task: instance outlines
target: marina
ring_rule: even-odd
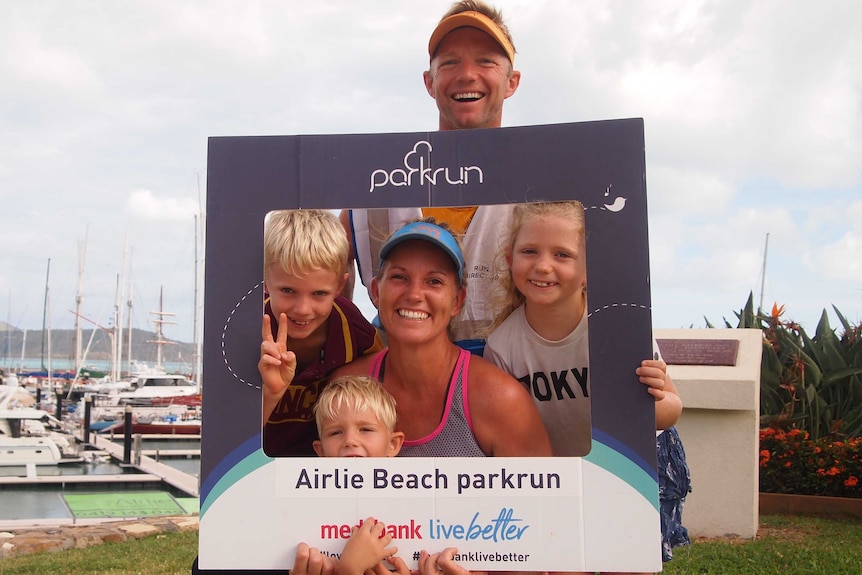
[[[172,396],[175,386],[165,386],[165,397],[154,396],[145,400],[104,396],[98,399],[88,394],[79,401],[68,401],[62,393],[45,394],[16,385],[0,385],[0,529],[36,525],[73,525],[85,521],[103,521],[198,513],[199,507],[200,443],[200,396]],[[104,407],[98,422],[109,424],[99,433],[91,420],[97,400]]]
[[[67,333],[63,350],[52,349],[52,334],[49,319],[50,258],[46,276],[39,364],[25,353],[27,330],[20,331],[5,323],[6,354],[0,378],[0,527],[65,523],[73,524],[86,520],[125,519],[195,513],[199,511],[201,403],[200,348],[196,327],[191,370],[178,362],[183,356],[178,352],[173,362],[164,362],[163,348],[181,348],[181,343],[164,337],[163,328],[174,314],[163,311],[164,289],[160,289],[158,311],[152,311],[155,333],[144,333],[132,327],[132,300],[129,294],[127,324],[123,329],[124,280],[118,277],[116,303],[110,327],[102,325],[82,314],[83,250],[79,243],[78,284],[74,333]],[[97,338],[110,347],[99,361],[87,360]],[[8,362],[14,336],[21,351],[17,369]],[[155,351],[154,368],[137,360]],[[86,339],[82,322],[94,325]],[[142,340],[133,346],[133,336]]]
[[[84,433],[82,422],[76,419],[59,421],[47,412],[33,407],[7,407],[7,411],[25,413],[39,423],[39,434],[44,429],[53,440],[63,439],[74,454],[64,464],[40,462],[41,454],[29,459],[22,454],[11,455],[9,448],[0,452],[0,529],[43,524],[73,524],[83,521],[124,519],[178,514],[197,513],[199,506],[200,434],[180,434]],[[8,426],[6,432],[0,431],[0,438],[8,441],[20,439],[47,441],[48,436],[22,437]],[[3,391],[9,392],[9,386],[0,386]],[[16,393],[20,396],[22,388],[17,388]]]

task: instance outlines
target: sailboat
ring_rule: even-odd
[[[133,409],[132,433],[153,434],[199,434],[201,398],[199,386],[184,375],[165,372],[163,364],[162,347],[177,343],[164,337],[162,325],[174,323],[167,319],[175,314],[163,311],[164,291],[162,287],[160,294],[159,312],[149,312],[157,317],[153,321],[156,327],[155,339],[147,341],[156,345],[157,354],[155,367],[132,361],[137,371],[128,379],[119,384],[111,383],[90,387],[97,394],[91,427],[98,430],[119,433],[125,431],[122,413],[127,405],[131,405]]]

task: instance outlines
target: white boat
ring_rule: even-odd
[[[128,379],[117,381],[97,381],[75,386],[74,390],[81,396],[88,394],[118,398],[120,404],[135,400],[165,399],[199,395],[197,385],[183,374],[173,374],[162,372],[149,372],[136,375]]]
[[[148,402],[153,400],[195,396],[199,395],[197,384],[183,375],[177,374],[158,373],[156,374],[141,374],[132,380],[130,390],[118,392],[117,396],[123,400],[134,402],[142,400]]]
[[[132,364],[135,369],[133,373],[129,378],[116,381],[106,378],[95,380],[82,384],[76,385],[73,390],[75,399],[82,398],[88,394],[104,399],[113,398],[115,404],[135,403],[171,403],[172,399],[184,397],[194,398],[200,395],[199,387],[185,375],[169,373],[157,367],[153,368],[143,363],[132,360]]]
[[[54,418],[48,412],[23,405],[28,402],[21,400],[30,395],[20,387],[0,386],[0,466],[54,465],[79,462],[83,459],[75,452],[74,447],[66,435],[52,430],[45,426]]]

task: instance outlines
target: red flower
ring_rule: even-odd
[[[772,319],[777,321],[784,312],[785,310],[785,305],[778,306],[777,301],[773,306],[771,314]]]
[[[809,432],[796,428],[769,428],[760,430],[759,469],[760,491],[772,493],[791,493],[853,497],[862,497],[860,490],[862,475],[862,438],[848,438],[835,435],[811,441]]]

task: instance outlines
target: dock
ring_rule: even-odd
[[[149,440],[201,440],[201,434],[146,434],[144,437]],[[106,437],[112,440],[120,440],[124,437],[122,433],[116,434],[112,432],[105,432],[99,433],[91,432],[91,437],[94,435],[98,435],[101,437]]]
[[[133,465],[145,474],[151,475],[193,497],[199,497],[199,481],[197,477],[182,472],[158,461],[142,452],[140,457]],[[90,443],[96,450],[106,452],[113,458],[119,461],[123,461],[124,447],[96,434],[90,434]],[[168,450],[162,450],[160,456],[168,456]]]
[[[57,485],[64,486],[68,484],[96,484],[137,483],[146,484],[163,482],[162,478],[153,474],[141,473],[139,474],[105,475],[79,475],[71,476],[53,475],[47,476],[34,475],[23,477],[0,477],[0,485]]]
[[[141,449],[142,454],[150,457],[154,457],[157,461],[162,458],[199,458],[201,455],[201,449]]]
[[[26,476],[0,476],[0,486],[36,485],[45,486],[85,485],[104,486],[112,484],[137,485],[153,485],[162,483],[174,488],[189,497],[198,498],[200,494],[199,477],[184,472],[162,462],[162,460],[191,459],[200,457],[200,448],[171,449],[167,448],[131,450],[130,462],[125,462],[125,445],[112,441],[112,436],[105,436],[94,433],[89,433],[88,442],[84,442],[81,431],[76,429],[68,429],[67,434],[89,452],[96,455],[109,457],[122,467],[137,469],[137,473],[114,474],[58,475],[40,475],[35,464],[26,465]],[[191,436],[172,435],[164,436],[157,435],[152,436],[142,436],[147,439],[195,439]]]

